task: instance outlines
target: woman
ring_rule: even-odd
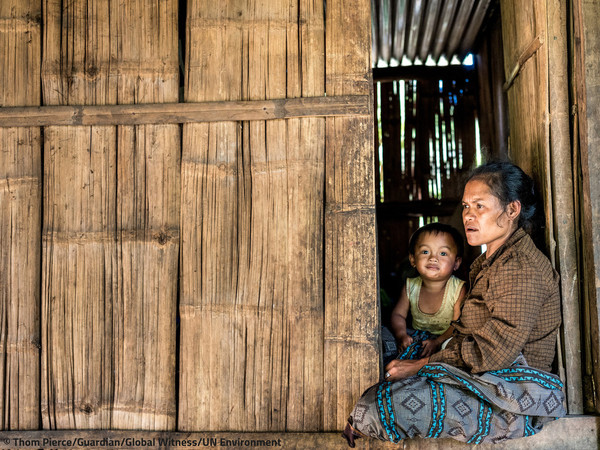
[[[356,436],[369,436],[394,442],[417,436],[455,439],[471,443],[493,443],[534,434],[548,421],[564,415],[562,384],[550,371],[555,352],[556,335],[560,324],[560,302],[557,275],[547,258],[538,250],[525,230],[530,229],[535,211],[535,198],[532,181],[519,167],[507,162],[487,164],[476,169],[471,175],[464,189],[462,218],[468,243],[473,246],[486,245],[486,251],[471,266],[470,279],[471,289],[465,300],[459,320],[453,323],[455,331],[445,348],[429,357],[416,360],[394,360],[386,366],[385,380],[365,392],[352,411],[344,436],[352,448]]]

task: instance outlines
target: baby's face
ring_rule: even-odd
[[[460,265],[461,258],[457,256],[457,249],[453,239],[449,234],[441,232],[436,234],[428,232],[424,232],[419,238],[415,247],[415,255],[409,255],[410,262],[417,270],[423,279],[435,281],[447,280]]]

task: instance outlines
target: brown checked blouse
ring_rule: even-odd
[[[555,352],[556,336],[561,320],[558,274],[553,270],[549,261],[537,248],[529,236],[519,228],[488,260],[483,254],[472,264],[470,275],[471,289],[464,302],[459,320],[453,323],[455,329],[453,337],[445,349],[431,356],[429,362],[442,362],[476,373],[509,367],[521,352],[530,366],[550,372]]]

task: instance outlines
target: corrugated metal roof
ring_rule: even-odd
[[[437,64],[443,56],[448,62],[455,56],[462,60],[472,49],[479,32],[492,6],[496,4],[498,0],[371,0],[372,4],[373,58],[374,66],[395,66],[419,60],[424,63],[430,58]]]

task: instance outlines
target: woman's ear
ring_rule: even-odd
[[[508,218],[512,221],[516,221],[521,211],[521,204],[519,200],[517,200],[510,202],[507,206],[506,211]]]

